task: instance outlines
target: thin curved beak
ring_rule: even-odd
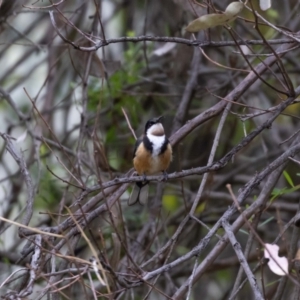
[[[161,122],[161,121],[164,117],[165,116],[160,116],[156,118],[155,119],[155,123],[157,123]]]

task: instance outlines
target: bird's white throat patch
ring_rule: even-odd
[[[152,156],[154,156],[154,157],[159,155],[162,147],[165,141],[165,135],[159,136],[154,135],[150,133],[148,133],[147,136],[150,141],[152,144]]]
[[[156,136],[162,136],[166,133],[164,133],[164,129],[161,123],[157,123],[153,125],[148,129],[147,134],[147,135],[150,134]]]

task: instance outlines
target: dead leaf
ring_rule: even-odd
[[[204,15],[193,21],[186,27],[186,31],[191,32],[197,32],[201,30],[205,30],[206,29],[215,27],[219,25],[224,25],[234,20],[239,14],[242,10],[244,6],[244,4],[240,2],[231,2],[227,7],[224,13],[220,14],[212,14]]]
[[[274,245],[270,244],[265,244],[265,248],[264,253],[265,258],[269,259],[268,265],[271,271],[276,274],[280,276],[284,276],[288,274],[288,261],[286,257],[279,257],[278,253],[279,251],[279,246],[275,244]]]
[[[270,8],[271,8],[271,0],[260,0],[260,6],[261,10],[265,11],[266,10]]]

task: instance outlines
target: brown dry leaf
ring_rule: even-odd
[[[240,2],[231,2],[227,7],[224,13],[220,14],[211,14],[202,16],[197,19],[193,21],[186,27],[186,31],[191,32],[198,32],[198,31],[214,27],[220,25],[224,25],[229,22],[233,21],[239,14],[242,10],[244,6],[244,4]]]

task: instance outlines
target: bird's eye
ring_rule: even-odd
[[[145,132],[148,132],[146,131],[152,127],[152,126],[156,124],[156,122],[152,120],[148,120],[150,121],[147,121],[145,128]]]

